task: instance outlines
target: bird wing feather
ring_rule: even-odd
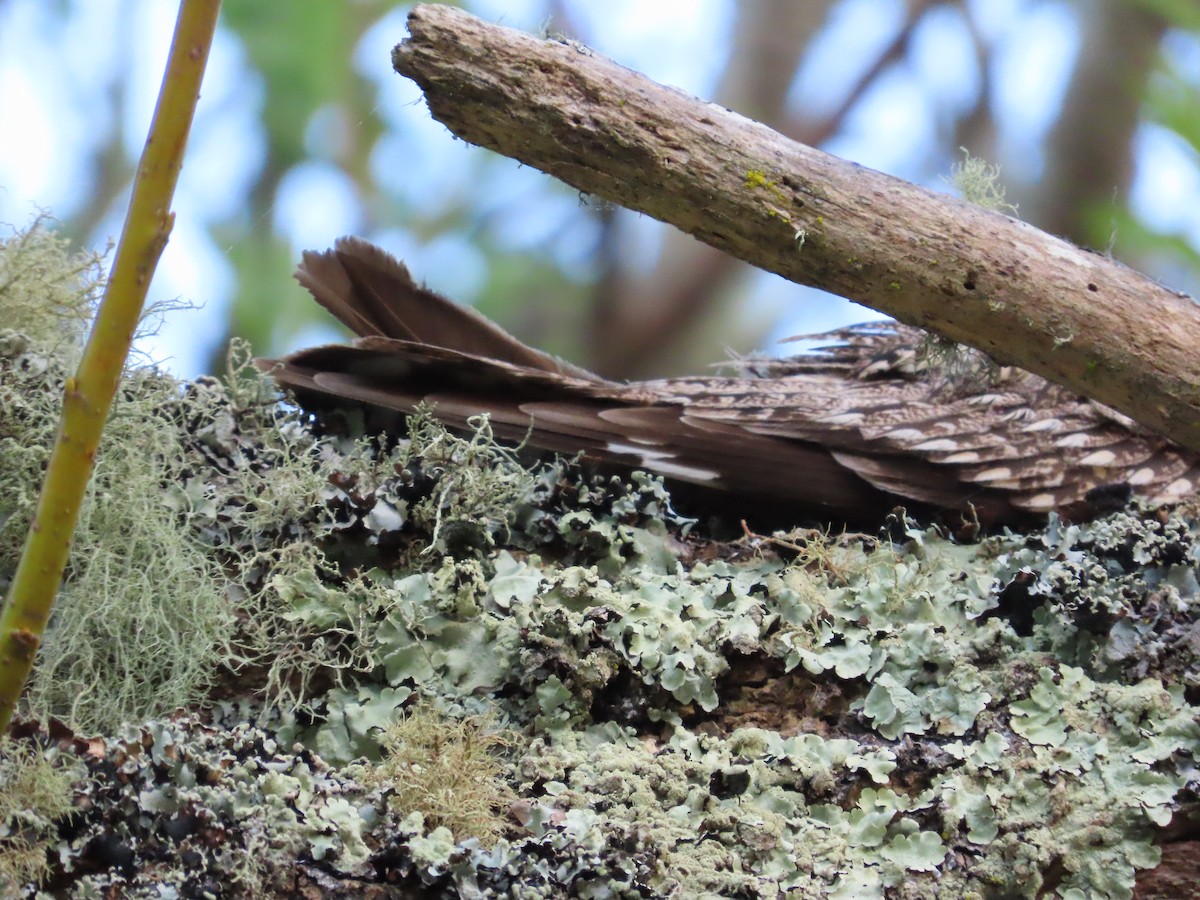
[[[357,238],[342,238],[331,251],[305,253],[296,277],[328,311],[360,336],[354,343],[324,346],[257,363],[306,404],[350,402],[407,416],[425,403],[450,427],[466,428],[473,417],[486,412],[497,435],[550,450],[639,467],[702,485],[785,498],[850,519],[862,516],[862,506],[896,500],[958,510],[972,502],[998,518],[1077,507],[1095,487],[1126,482],[1153,500],[1176,500],[1192,494],[1200,480],[1199,459],[1088,400],[1020,370],[1003,370],[993,382],[954,384],[938,377],[916,351],[921,332],[895,323],[872,323],[824,334],[825,345],[811,353],[783,360],[741,360],[738,376],[683,378],[628,384],[609,381],[520,342],[472,309],[461,307],[414,282],[406,267],[378,248]]]

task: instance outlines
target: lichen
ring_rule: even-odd
[[[115,407],[80,516],[67,580],[59,594],[25,708],[37,717],[58,716],[83,728],[98,729],[200,700],[207,692],[222,655],[222,640],[231,633],[232,613],[223,596],[225,582],[213,557],[180,526],[178,513],[164,503],[164,491],[185,479],[179,431],[165,411],[175,400],[177,383],[151,370],[131,371]],[[6,589],[31,522],[42,474],[57,431],[63,384],[79,344],[78,318],[89,305],[95,283],[78,277],[91,266],[69,258],[60,242],[38,229],[6,243],[0,257],[10,277],[0,297],[0,318],[29,325],[31,333],[4,332],[0,344],[0,524],[0,590]],[[41,319],[31,311],[32,279],[44,284],[52,304]]]
[[[0,739],[0,895],[13,896],[23,883],[39,884],[49,872],[48,853],[56,842],[59,827],[69,821],[74,812],[73,784],[81,778],[80,766],[71,759],[45,752],[41,747],[6,736]]]
[[[1131,508],[1106,518],[961,544],[907,519],[873,537],[798,531],[722,545],[673,513],[664,483],[647,475],[594,476],[565,461],[534,461],[495,443],[484,419],[465,435],[449,433],[422,412],[404,435],[350,437],[266,400],[267,386],[245,378],[236,358],[231,378],[178,385],[154,373],[130,371],[109,438],[114,459],[98,472],[90,530],[82,531],[55,623],[100,709],[122,709],[109,720],[82,717],[60,664],[38,670],[45,715],[75,715],[76,732],[104,729],[90,741],[54,725],[41,742],[89,772],[73,779],[76,816],[58,817],[53,852],[38,844],[48,890],[80,896],[285,896],[382,886],[460,895],[931,897],[1129,897],[1139,870],[1155,865],[1165,824],[1196,813],[1200,663],[1195,639],[1200,527],[1195,511]],[[0,342],[0,571],[7,571],[27,516],[65,362],[38,340],[9,331]],[[71,592],[127,591],[153,639],[95,621],[96,596],[71,606]],[[472,789],[445,791],[440,807],[417,789],[472,774],[483,804],[466,821],[451,814]],[[138,538],[114,570],[122,530],[141,516],[158,531],[165,554]],[[208,673],[180,693],[164,671],[200,660]],[[124,685],[136,685],[142,706],[116,706]],[[476,724],[484,715],[506,743],[496,748]],[[92,567],[123,574],[85,582]],[[19,890],[35,895],[32,868]]]
[[[102,257],[95,254],[72,255],[67,241],[53,233],[51,218],[42,214],[24,231],[13,231],[0,242],[0,320],[3,326],[58,354],[73,357],[82,347],[83,332],[99,299],[103,284],[101,269]]]
[[[960,148],[963,154],[963,161],[953,166],[950,181],[963,195],[966,200],[984,208],[995,212],[1017,214],[1018,207],[1006,201],[1006,192],[1001,180],[999,166],[991,164],[980,158],[972,156],[966,148]]]
[[[443,716],[427,705],[420,705],[399,716],[378,737],[382,752],[379,764],[368,767],[361,778],[367,784],[385,788],[389,795],[388,804],[408,815],[420,813],[425,828],[446,828],[451,839],[477,838],[484,848],[492,848],[505,829],[507,809],[517,797],[505,781],[503,767],[498,755],[506,743],[504,737],[491,729],[485,718],[473,717],[455,720]]]

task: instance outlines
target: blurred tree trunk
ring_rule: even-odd
[[[751,346],[762,338],[762,334],[735,334],[746,329],[729,320],[728,300],[731,286],[747,272],[745,264],[673,228],[662,228],[663,247],[652,270],[642,274],[623,264],[623,227],[631,216],[619,213],[607,217],[603,248],[602,274],[591,309],[587,366],[611,377],[636,378],[691,371],[711,360],[711,343],[697,341],[697,331],[719,319],[726,346]],[[783,131],[787,126],[786,100],[800,61],[837,0],[764,0],[756,3],[738,2],[729,58],[715,100],[722,105]],[[700,346],[704,359],[695,358]]]
[[[1111,244],[1115,209],[1125,207],[1133,171],[1134,138],[1148,81],[1158,60],[1158,48],[1169,23],[1149,8],[1138,4],[1077,0],[1081,31],[1078,61],[1058,119],[1045,146],[1045,168],[1037,184],[1018,191],[1023,219],[1084,246],[1107,248]],[[746,274],[745,266],[673,229],[664,230],[662,251],[650,272],[638,272],[622,262],[629,216],[609,211],[606,215],[602,270],[588,326],[587,363],[603,375],[636,378],[696,371],[712,358],[713,339],[697,339],[704,330],[725,346],[752,346],[762,340],[754,321],[731,315],[732,293]],[[794,3],[775,0],[762,4],[739,3],[730,59],[715,100],[805,143],[817,145],[837,131],[854,104],[888,66],[904,59],[912,30],[932,3],[909,0],[907,22],[834,115],[820,123],[801,121],[787,111],[786,101],[795,73],[835,2]],[[994,159],[996,127],[990,104],[989,60],[976,35],[982,86],[978,103],[951,128],[959,143],[986,159]]]
[[[247,0],[226,0],[223,19],[238,33],[261,78],[263,90],[262,124],[266,132],[265,159],[247,198],[247,209],[235,220],[217,226],[215,235],[238,272],[238,290],[232,302],[226,334],[212,353],[208,371],[222,371],[230,339],[236,335],[259,347],[284,341],[314,317],[309,313],[294,315],[292,298],[277,286],[289,283],[297,252],[276,227],[267,227],[274,217],[282,183],[298,166],[315,159],[337,165],[359,192],[358,209],[366,211],[379,206],[369,201],[376,188],[368,168],[369,156],[383,130],[374,108],[374,97],[351,63],[356,47],[379,16],[380,0],[353,4],[274,6]],[[311,124],[318,111],[326,114],[317,148],[311,147]],[[320,48],[318,53],[295,54],[296,46]]]
[[[1116,235],[1111,234],[1115,211],[1126,204],[1133,171],[1134,140],[1148,83],[1159,57],[1159,46],[1169,24],[1147,4],[1080,0],[1075,4],[1080,14],[1080,53],[1062,109],[1045,147],[1045,170],[1038,184],[1024,190],[1020,205],[1022,217],[1043,229],[1084,246],[1107,249]]]
[[[653,268],[642,274],[623,262],[628,236],[621,233],[632,217],[619,211],[607,210],[602,248],[602,274],[592,307],[586,365],[605,376],[634,379],[697,372],[713,361],[713,346],[740,349],[761,345],[768,323],[748,317],[736,294],[754,269],[672,228],[661,230],[663,247]],[[714,99],[719,104],[761,122],[802,143],[818,146],[838,132],[855,105],[889,68],[905,60],[913,32],[935,0],[907,0],[904,21],[896,33],[827,117],[815,119],[789,111],[787,100],[800,65],[832,11],[839,5],[837,0],[815,0],[803,3],[775,0],[753,3],[738,2],[731,54]]]

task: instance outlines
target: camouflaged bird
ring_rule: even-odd
[[[1135,492],[1154,502],[1172,502],[1191,496],[1200,476],[1200,458],[1106,407],[1017,368],[994,369],[986,378],[951,379],[917,352],[922,332],[896,323],[872,323],[822,335],[830,344],[810,354],[775,360],[741,361],[734,377],[689,377],[630,383],[607,380],[519,342],[479,314],[416,285],[404,265],[364,240],[343,237],[330,252],[306,252],[295,276],[317,301],[360,337],[352,343],[317,347],[258,364],[309,409],[352,404],[407,415],[423,402],[447,426],[463,429],[472,417],[486,413],[497,436],[551,451],[652,471],[673,480],[739,493],[751,509],[755,497],[791,504],[824,517],[851,521],[880,516],[896,504],[972,513],[985,523],[1009,523],[1055,511],[1078,516],[1095,512],[1101,501]]]

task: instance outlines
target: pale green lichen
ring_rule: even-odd
[[[457,842],[476,837],[484,847],[492,847],[506,828],[506,810],[517,797],[503,778],[503,767],[497,755],[507,743],[485,718],[449,719],[426,705],[420,705],[396,718],[380,735],[381,761],[365,770],[362,779],[366,784],[387,789],[390,805],[406,814],[420,813],[424,827],[447,830]]]
[[[94,254],[72,255],[66,240],[54,234],[49,217],[40,215],[25,231],[15,231],[0,241],[0,320],[4,328],[24,335],[35,344],[72,359],[81,348],[84,331],[103,289],[102,257]]]
[[[0,894],[13,897],[24,883],[40,883],[49,870],[48,855],[57,840],[58,830],[74,813],[73,784],[81,778],[80,765],[67,757],[47,753],[40,747],[5,736],[0,739]]]
[[[177,384],[151,371],[131,373],[115,407],[79,519],[68,576],[56,602],[24,709],[39,717],[55,715],[85,729],[100,729],[199,700],[209,690],[233,621],[217,561],[181,526],[177,512],[164,503],[164,488],[185,478],[181,438],[166,409],[175,403]],[[69,258],[59,241],[37,229],[3,245],[0,267],[9,277],[0,294],[0,322],[24,322],[33,333],[0,341],[0,512],[0,590],[6,589],[29,527],[42,475],[57,431],[63,384],[81,336],[75,333],[95,291],[95,282],[78,280],[92,265]],[[50,305],[40,319],[32,304],[37,292],[31,278],[45,284]]]
[[[62,827],[51,870],[82,895],[161,896],[163,891],[274,897],[379,882],[450,893],[556,895],[897,897],[1128,897],[1137,871],[1155,864],[1158,829],[1196,806],[1200,657],[1193,636],[1200,593],[1200,527],[1192,513],[1129,510],[1106,519],[959,545],[909,522],[899,543],[798,533],[730,548],[690,539],[656,478],[587,478],[561,462],[532,467],[493,442],[485,422],[459,437],[418,415],[408,436],[381,441],[315,434],[297,412],[263,404],[263,386],[240,378],[178,386],[155,375],[131,373],[113,435],[125,457],[96,491],[98,526],[79,540],[68,589],[114,551],[103,544],[137,512],[169,536],[165,559],[140,540],[126,563],[144,570],[86,590],[136,592],[132,609],[178,633],[145,646],[113,686],[111,656],[100,655],[94,703],[135,683],[145,704],[121,716],[165,714],[178,697],[236,696],[210,714],[113,726],[103,742],[62,744],[91,768],[77,816]],[[60,359],[28,337],[9,332],[0,344],[0,503],[10,565],[50,426],[41,404],[63,377]],[[403,737],[415,704],[455,734],[484,713],[506,732],[507,751],[487,773],[491,829],[451,822],[442,811],[392,790],[409,774],[439,772],[451,743]],[[155,665],[211,652],[208,677],[179,694]],[[115,636],[66,605],[55,627],[78,631],[77,647],[109,647]],[[213,589],[181,588],[180,569],[202,574]],[[227,632],[186,633],[206,613]],[[160,609],[185,589],[201,608]],[[60,696],[49,709],[71,711],[73,698]]]
[[[963,154],[963,161],[952,167],[950,181],[962,194],[967,201],[996,212],[1017,214],[1018,207],[1006,201],[1006,192],[1001,180],[999,166],[988,163],[979,157],[975,157],[965,148],[959,148]]]
[[[1066,622],[1022,637],[991,611],[1007,584],[996,576],[1030,551],[1025,542],[997,540],[980,549],[953,545],[930,533],[906,549],[877,551],[842,572],[816,605],[805,571],[776,562],[700,564],[668,575],[654,553],[630,564],[613,582],[591,568],[499,555],[491,582],[471,578],[474,614],[462,648],[491,647],[496,670],[469,683],[473,690],[521,687],[534,699],[537,726],[554,740],[525,758],[528,784],[542,783],[548,808],[568,813],[566,834],[583,847],[619,843],[634,819],[647,829],[647,843],[661,848],[661,891],[735,891],[770,884],[839,893],[919,884],[944,893],[1006,890],[1033,897],[1044,886],[1039,875],[1057,860],[1065,867],[1060,894],[1079,889],[1093,896],[1125,896],[1135,869],[1153,862],[1152,825],[1161,824],[1193,777],[1187,764],[1171,774],[1157,770],[1165,760],[1190,759],[1200,745],[1194,714],[1178,689],[1093,682],[1076,669],[1047,667],[1025,688],[1025,670],[1068,641]],[[828,678],[831,674],[862,694],[853,705],[879,737],[828,739],[739,730],[722,742],[681,731],[678,710],[719,700],[721,679],[732,647]],[[718,876],[692,846],[673,849],[727,802],[711,789],[716,778],[746,785],[735,796],[740,823],[762,816],[787,845],[815,848],[806,862],[790,854],[740,857],[738,878]],[[595,699],[623,676],[636,675],[644,713],[678,723],[669,746],[655,751],[590,719]],[[465,670],[454,660],[457,640],[438,651],[424,640],[449,623],[444,611],[427,620],[437,627],[401,640],[409,663],[390,674],[461,697]],[[886,786],[914,735],[939,766],[925,763],[927,786],[915,793],[865,787],[853,802],[814,802],[813,793],[850,798],[856,777]],[[397,586],[420,607],[437,610],[436,594],[454,598],[462,582],[432,573],[408,577]],[[954,845],[992,848],[976,864],[921,882]],[[1115,825],[1098,831],[1087,824],[1101,814]],[[657,787],[648,793],[635,785],[640,771]],[[636,875],[605,870],[604,884]],[[601,787],[610,781],[624,800],[619,803]],[[715,855],[727,860],[731,846],[712,846]],[[655,808],[664,817],[661,830],[651,827]],[[692,872],[693,880],[677,883],[674,872]],[[679,759],[688,775],[674,782]],[[819,824],[821,841],[807,832]],[[1106,735],[1101,753],[1094,735]]]

